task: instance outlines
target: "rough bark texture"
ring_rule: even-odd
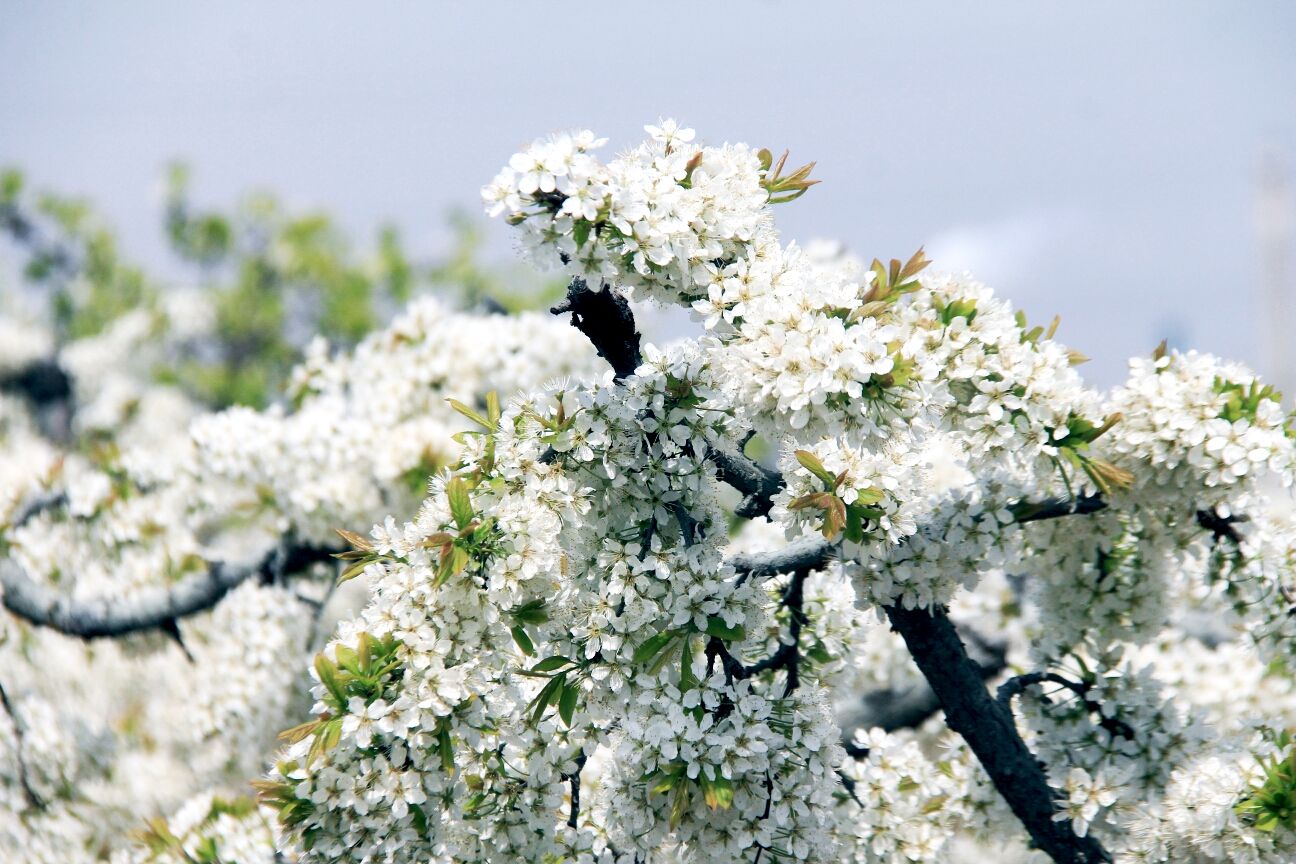
[[[901,635],[919,667],[939,699],[949,727],[965,739],[1002,796],[1029,833],[1035,845],[1059,864],[1093,864],[1112,861],[1110,856],[1094,837],[1077,837],[1068,821],[1054,821],[1054,793],[1047,783],[1041,765],[1019,736],[1010,712],[991,697],[982,680],[981,670],[969,657],[946,613],[892,606],[885,609],[894,629]]]

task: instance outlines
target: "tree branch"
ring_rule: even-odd
[[[897,730],[918,728],[941,709],[939,698],[924,680],[907,689],[901,690],[883,688],[864,694],[855,708],[843,718],[843,744],[850,749],[855,730],[879,727],[889,732]],[[1002,672],[1007,666],[1006,645],[992,642],[970,628],[956,625],[957,631],[968,646],[970,657],[977,667],[983,681],[988,681]]]
[[[66,491],[42,490],[23,501],[18,505],[10,518],[8,529],[21,527],[43,512],[63,506],[67,503],[67,496]]]
[[[581,773],[588,757],[582,749],[576,759],[576,768],[574,772],[562,777],[569,782],[570,790],[570,806],[567,824],[571,829],[578,829],[580,808]]]
[[[804,583],[811,570],[803,568],[794,573],[780,601],[780,605],[789,609],[789,632],[790,642],[781,644],[773,654],[744,669],[742,677],[749,678],[767,671],[781,669],[785,670],[787,677],[783,697],[787,698],[799,685],[800,647],[800,634],[806,617],[803,610],[804,594]]]
[[[1042,767],[1019,736],[1010,712],[992,698],[983,683],[980,669],[974,664],[945,612],[889,606],[884,610],[937,696],[945,713],[947,725],[965,739],[999,792],[1022,823],[1037,846],[1059,864],[1093,864],[1112,861],[1109,854],[1094,837],[1077,837],[1069,822],[1053,821],[1055,791],[1048,785]]]
[[[72,384],[69,376],[55,360],[47,359],[33,362],[0,377],[0,391],[9,392],[26,397],[37,406],[43,406],[69,399],[72,394]]]
[[[166,628],[178,620],[211,608],[231,590],[251,578],[271,579],[276,572],[295,572],[314,562],[329,560],[335,550],[311,546],[276,547],[255,564],[241,567],[213,561],[206,572],[189,576],[172,586],[143,589],[130,597],[78,600],[34,582],[14,560],[0,560],[0,585],[3,589],[3,604],[13,614],[33,624],[85,639],[120,636],[141,631]]]
[[[42,433],[56,442],[67,442],[71,437],[74,404],[72,380],[55,359],[34,361],[21,368],[0,375],[0,392],[8,392],[25,398],[30,402]]]
[[[746,496],[735,511],[736,515],[746,518],[752,518],[767,515],[772,506],[772,497],[784,488],[784,478],[777,472],[766,468],[749,459],[739,451],[732,451],[726,448],[713,445],[709,450],[707,456],[716,467],[719,478]]]
[[[31,809],[43,810],[47,804],[30,784],[30,779],[24,752],[24,732],[21,722],[4,686],[0,683],[0,706],[9,717],[14,729],[15,741],[15,758],[17,765],[19,781]]]
[[[584,278],[576,277],[570,282],[565,300],[550,309],[553,315],[572,313],[571,324],[586,335],[597,351],[612,367],[615,380],[619,381],[631,375],[641,363],[640,338],[632,311],[625,297],[605,284],[597,291],[589,289]]]
[[[1088,694],[1092,688],[1090,684],[1082,681],[1074,681],[1057,673],[1042,671],[1038,671],[1016,676],[1005,681],[997,688],[996,701],[1012,715],[1012,700],[1023,693],[1027,687],[1048,683],[1053,683],[1074,694],[1089,712],[1097,716],[1099,727],[1103,729],[1113,738],[1119,737],[1133,741],[1136,733],[1128,724],[1118,718],[1106,715],[1099,703],[1089,698]]]
[[[812,570],[822,568],[831,561],[837,545],[817,537],[798,539],[783,548],[772,552],[734,555],[729,562],[738,573],[740,582],[751,578],[759,581],[781,574],[804,569]]]
[[[1089,514],[1103,510],[1109,505],[1099,494],[1082,496],[1074,499],[1059,498],[1038,502],[1021,502],[1012,508],[1015,522],[1022,524],[1073,515]]]
[[[730,561],[742,580],[750,578],[759,580],[804,568],[815,569],[825,566],[834,556],[836,545],[816,536],[798,540],[775,552],[735,555]],[[1099,496],[1087,496],[1071,501],[1056,499],[1037,504],[1019,505],[1022,509],[1014,521],[1023,523],[1096,512],[1108,506]]]

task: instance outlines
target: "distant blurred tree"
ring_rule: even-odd
[[[414,261],[395,226],[380,227],[372,248],[358,251],[328,214],[317,210],[293,213],[268,193],[253,194],[231,210],[205,209],[192,202],[188,167],[176,163],[168,169],[163,223],[170,250],[197,272],[192,284],[212,321],[204,337],[177,342],[153,371],[159,382],[174,384],[214,408],[237,404],[261,407],[280,391],[309,337],[318,334],[337,347],[349,347],[387,320],[414,295],[431,291],[453,295],[461,306],[497,308],[512,312],[546,304],[562,294],[563,282],[542,280],[521,266],[490,268],[481,262],[483,237],[480,226],[462,213],[450,214],[454,243],[446,256],[428,261]],[[170,328],[168,299],[180,285],[148,274],[121,256],[115,234],[85,199],[30,191],[19,170],[0,172],[0,231],[21,254],[21,280],[47,309],[42,310],[60,343],[96,335],[130,311],[144,310],[152,315],[160,339]]]

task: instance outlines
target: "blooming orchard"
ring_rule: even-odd
[[[1296,526],[1282,497],[1296,467],[1296,434],[1277,394],[1240,365],[1160,347],[1109,394],[1087,387],[1076,368],[1084,359],[970,277],[932,274],[922,253],[887,264],[779,241],[771,209],[808,191],[811,171],[745,145],[703,146],[692,131],[663,120],[643,143],[605,162],[592,132],[554,135],[515,155],[482,194],[489,212],[515,226],[529,258],[571,280],[557,319],[466,316],[425,301],[345,355],[316,345],[292,377],[291,407],[178,418],[166,448],[134,408],[121,414],[112,452],[60,454],[6,401],[4,602],[10,611],[0,789],[11,807],[0,840],[41,860],[385,862],[946,862],[1003,860],[1074,862],[1285,862],[1296,856],[1296,750],[1292,744]],[[701,335],[665,346],[642,345],[633,313],[641,303],[686,306]],[[368,589],[359,613],[344,617],[298,682],[337,581]],[[122,828],[138,810],[163,810],[132,847],[119,841]],[[281,745],[253,800],[241,794],[282,726]],[[110,693],[111,723],[77,709]],[[165,787],[138,788],[141,766],[168,774]],[[238,566],[226,550],[271,549]],[[15,369],[47,349],[19,344]],[[85,649],[71,637],[119,636]]]

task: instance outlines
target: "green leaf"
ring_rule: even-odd
[[[661,794],[666,792],[673,788],[680,776],[678,772],[662,771],[654,775],[649,790],[649,794]]]
[[[347,702],[347,698],[337,677],[337,667],[322,653],[315,658],[315,668],[321,682],[336,701],[334,707],[340,710],[344,710]]]
[[[725,641],[740,641],[745,638],[745,630],[741,625],[730,628],[720,616],[709,616],[705,632],[709,635],[719,638]]]
[[[684,638],[681,653],[680,691],[685,693],[698,685],[698,680],[692,669],[693,652],[692,647],[692,640],[689,636]]]
[[[473,521],[474,513],[467,484],[461,477],[454,477],[446,484],[446,490],[452,516],[458,528],[462,529],[466,527]]]
[[[822,641],[816,640],[814,644],[806,651],[807,656],[819,663],[827,663],[832,660],[832,656]]]
[[[847,508],[847,515],[846,524],[844,530],[844,535],[847,540],[854,543],[862,543],[864,538],[862,509],[852,505]]]
[[[833,488],[835,483],[835,476],[825,468],[821,460],[812,452],[805,450],[796,450],[795,455],[801,466],[825,483],[829,489]]]
[[[453,398],[448,398],[447,401],[454,410],[467,418],[489,430],[494,428],[494,424],[486,417],[481,414],[471,407]]]
[[[874,487],[857,490],[857,497],[854,503],[864,505],[869,505],[881,502],[885,498],[885,493],[881,490]]]
[[[678,784],[675,788],[670,815],[669,826],[672,831],[676,829],[688,809],[691,796],[689,784]]]
[[[416,831],[420,837],[426,837],[428,829],[428,821],[425,813],[418,804],[410,804],[410,811]]]
[[[579,693],[578,684],[572,683],[564,685],[558,703],[558,709],[559,715],[567,727],[571,727]]]
[[[438,587],[446,582],[450,576],[461,572],[467,565],[469,558],[467,551],[457,544],[452,544],[443,551],[434,582],[434,586]]]
[[[678,635],[675,630],[667,630],[653,636],[637,647],[633,655],[633,662],[642,663],[653,657]]]
[[[524,627],[520,625],[515,625],[510,631],[515,642],[523,653],[529,656],[535,656],[535,651],[534,645]]]
[[[574,222],[572,233],[577,248],[583,247],[587,241],[591,232],[592,224],[584,219],[578,219]]]
[[[733,792],[732,781],[717,774],[714,780],[708,779],[705,772],[699,774],[698,779],[703,791],[704,799],[709,808],[714,809],[728,810],[732,805],[733,801]]]
[[[559,674],[552,677],[529,706],[532,710],[531,721],[532,725],[538,724],[543,716],[548,706],[557,699],[565,683],[565,674]]]
[[[448,723],[442,720],[438,734],[438,746],[442,767],[448,774],[454,774],[454,756]]]
[[[536,673],[547,673],[556,671],[568,665],[575,665],[574,661],[560,655],[554,655],[546,658],[537,663],[530,671]]]
[[[334,649],[337,665],[356,675],[361,674],[360,660],[360,656],[357,651],[344,644],[338,643]]]
[[[342,572],[338,579],[338,584],[344,583],[362,574],[365,570],[374,561],[372,560],[362,560],[352,565]]]
[[[512,608],[511,614],[515,621],[524,624],[536,625],[546,623],[549,619],[545,599],[536,599]]]

